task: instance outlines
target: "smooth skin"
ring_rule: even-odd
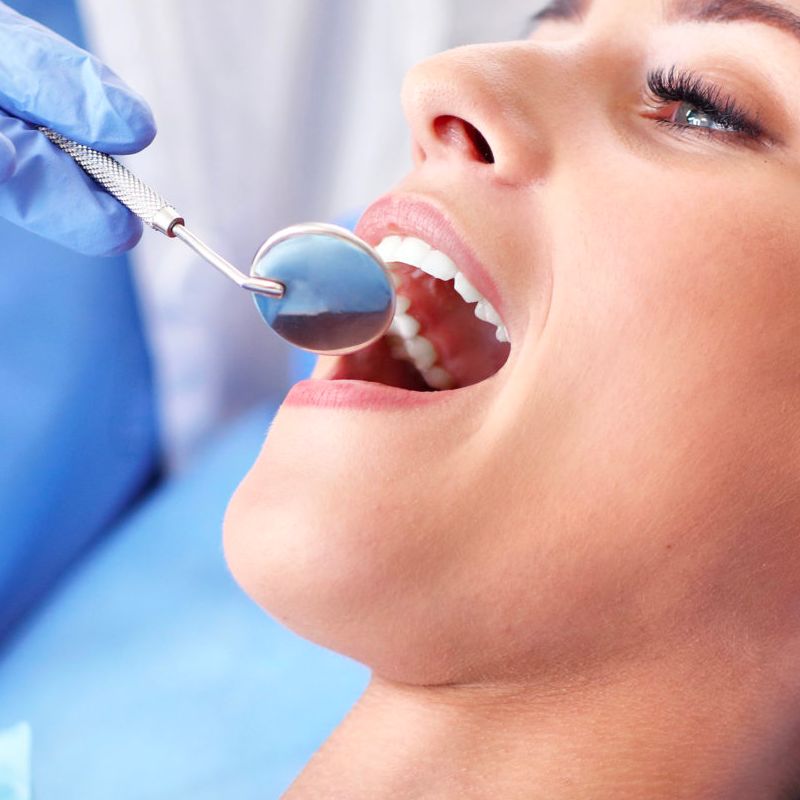
[[[232,501],[225,523],[226,556],[238,581],[268,612],[301,635],[369,665],[374,675],[365,694],[291,788],[285,798],[576,800],[789,800],[800,795],[800,91],[800,40],[759,22],[675,22],[662,0],[595,0],[578,19],[544,21],[528,41],[461,48],[436,57],[411,70],[402,97],[415,140],[416,167],[396,190],[430,199],[446,210],[489,269],[504,299],[513,355],[498,375],[469,393],[427,408],[390,412],[284,407],[270,431],[264,450]],[[710,79],[757,117],[769,135],[761,142],[665,125],[676,104],[655,110],[645,88],[647,71],[675,65]],[[453,130],[452,120],[466,120],[482,132],[495,154],[495,164],[484,164]],[[800,14],[800,0],[783,2]]]

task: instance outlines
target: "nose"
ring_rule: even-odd
[[[483,175],[503,184],[522,185],[541,180],[547,170],[550,156],[545,127],[540,121],[553,90],[547,87],[545,73],[554,71],[544,66],[542,55],[534,53],[529,43],[515,42],[502,45],[481,45],[458,48],[436,56],[417,65],[407,74],[402,93],[403,107],[412,131],[415,162],[419,165],[430,160],[445,161],[455,160],[480,170]]]

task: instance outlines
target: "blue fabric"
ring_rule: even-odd
[[[81,257],[0,220],[0,495],[0,640],[65,570],[126,509],[152,477],[158,465],[158,438],[150,365],[127,259],[121,256],[107,259]],[[74,2],[21,1],[16,4],[75,35],[78,30]]]
[[[34,126],[45,125],[92,148],[111,153],[132,153],[149,145],[155,134],[155,122],[144,100],[124,85],[118,77],[87,52],[0,2],[0,187],[0,217],[68,247],[90,255],[116,254],[132,247],[142,234],[142,223],[90,179],[67,155],[49,142]],[[42,1],[16,3],[39,15],[47,12],[49,4]],[[66,1],[65,6],[74,13],[74,4]]]
[[[16,167],[15,159],[16,155],[16,150],[10,140],[4,137],[0,137],[0,182],[7,180],[13,175]]]
[[[255,458],[271,419],[272,411],[262,409],[249,415],[224,436],[195,468],[176,483],[164,487],[74,571],[41,612],[22,630],[0,661],[0,729],[21,719],[31,722],[34,737],[33,778],[37,800],[277,800],[366,687],[370,671],[355,662],[306,642],[275,623],[246,597],[227,572],[221,546],[221,522],[228,497]]]

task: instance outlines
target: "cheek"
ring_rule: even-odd
[[[582,306],[589,328],[597,318],[599,336],[605,333],[620,353],[637,350],[639,359],[652,358],[651,377],[657,380],[658,370],[698,387],[716,384],[719,393],[770,390],[775,382],[783,384],[798,362],[798,311],[800,226],[785,213],[800,201],[798,192],[776,193],[779,181],[757,181],[733,175],[726,181],[699,181],[687,187],[680,177],[653,183],[652,191],[627,196],[627,202],[611,202],[604,216],[598,208],[586,213],[588,220],[604,221],[591,227],[586,237],[599,244],[593,257],[571,275],[570,291]]]
[[[554,291],[536,382],[521,386],[508,409],[544,442],[550,440],[541,407],[531,407],[530,397],[544,394],[551,417],[559,419],[548,483],[554,497],[570,499],[569,506],[552,504],[543,519],[557,524],[562,538],[597,566],[611,552],[614,558],[593,574],[620,578],[620,586],[634,587],[642,581],[666,600],[682,587],[691,593],[690,571],[698,585],[735,550],[748,546],[760,507],[772,497],[778,502],[795,471],[795,422],[800,415],[800,272],[796,263],[800,237],[786,210],[797,206],[800,198],[775,193],[787,181],[742,179],[732,174],[727,183],[705,181],[689,192],[685,180],[652,174],[649,185],[640,168],[587,177],[550,195],[548,228],[553,231]],[[662,557],[678,541],[685,556]],[[597,534],[593,547],[587,544],[587,531]]]
[[[569,348],[570,361],[602,380],[602,373],[623,359],[627,368],[637,367],[645,387],[660,378],[688,380],[693,387],[724,379],[719,391],[768,388],[775,383],[783,384],[798,362],[800,225],[789,211],[800,203],[799,182],[776,167],[759,167],[745,160],[745,168],[711,154],[705,171],[674,163],[648,164],[623,160],[561,180],[550,197],[548,226],[553,232],[553,259],[557,266],[554,290],[554,315],[559,315],[557,347]]]

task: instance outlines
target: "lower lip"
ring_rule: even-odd
[[[299,382],[291,389],[284,402],[285,406],[331,408],[369,410],[404,409],[429,405],[443,401],[451,392],[414,392],[370,382],[353,380],[332,380],[312,379]]]

